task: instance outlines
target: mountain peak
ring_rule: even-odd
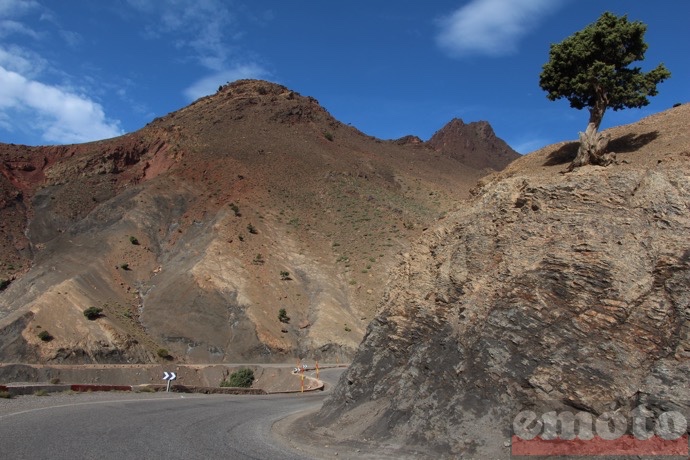
[[[219,87],[218,93],[245,94],[250,94],[254,93],[258,95],[265,95],[272,94],[277,95],[285,93],[292,93],[298,95],[283,85],[263,80],[249,79],[241,79]]]
[[[461,119],[454,118],[432,136],[427,143],[433,149],[449,155],[468,165],[481,169],[487,168],[497,170],[501,170],[520,155],[501,139],[497,137],[491,125],[486,121],[481,121],[466,123]]]

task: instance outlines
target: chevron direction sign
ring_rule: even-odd
[[[163,380],[167,381],[166,392],[169,392],[170,390],[171,381],[176,379],[177,377],[176,373],[164,371],[164,373]]]

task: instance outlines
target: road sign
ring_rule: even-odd
[[[164,371],[164,373],[163,380],[167,381],[166,392],[170,392],[170,387],[171,381],[176,379],[177,375],[175,374],[177,373]]]

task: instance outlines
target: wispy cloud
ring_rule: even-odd
[[[33,51],[14,45],[10,45],[5,48],[0,45],[0,65],[6,69],[16,72],[29,77],[34,77],[42,72],[48,65],[47,61]]]
[[[22,125],[41,132],[41,137],[48,143],[77,143],[113,137],[123,133],[118,122],[106,119],[102,106],[85,96],[73,93],[57,87],[30,80],[19,74],[0,67],[0,117],[3,127],[13,129],[9,124],[11,113],[15,126],[18,118]]]
[[[565,0],[474,0],[444,18],[439,19],[440,30],[436,38],[438,45],[453,57],[460,57],[471,55],[501,56],[516,52],[519,40],[535,28],[544,17],[557,9],[563,4]]]
[[[19,34],[27,36],[35,39],[39,39],[39,33],[27,27],[23,24],[17,21],[5,19],[6,20],[0,20],[0,37],[5,37],[14,34]]]
[[[237,33],[234,16],[228,7],[228,3],[220,0],[159,0],[154,2],[150,0],[127,0],[131,6],[143,13],[155,15],[159,18],[145,31],[145,35],[151,38],[159,38],[168,35],[172,37],[172,42],[178,49],[187,49],[190,57],[206,68],[215,71],[221,71],[227,60],[230,47],[228,43]]]
[[[522,139],[517,141],[514,143],[508,142],[511,147],[516,151],[521,154],[526,154],[541,148],[553,142],[544,138],[537,137],[528,139],[523,136],[522,135]]]
[[[148,38],[168,38],[178,49],[187,50],[187,58],[197,62],[207,74],[182,91],[187,99],[192,100],[215,92],[220,84],[242,78],[256,78],[265,77],[269,74],[261,65],[248,61],[236,43],[243,37],[236,15],[231,9],[232,2],[220,0],[137,0],[128,0],[129,4],[140,12],[158,15],[156,25],[148,28],[145,33]]]
[[[0,17],[19,16],[33,9],[39,8],[40,6],[38,2],[33,0],[0,0]]]

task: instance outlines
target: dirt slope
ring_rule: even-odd
[[[36,362],[148,362],[158,360],[157,349],[166,348],[176,360],[195,362],[282,361],[298,357],[345,359],[351,357],[373,315],[395,256],[427,227],[461,204],[486,169],[466,165],[453,149],[434,149],[424,143],[381,141],[336,121],[317,101],[271,83],[250,80],[233,83],[183,109],[155,120],[138,132],[114,139],[81,145],[50,147],[0,146],[0,280],[11,281],[0,294],[0,360]],[[81,312],[92,305],[103,309],[103,317],[91,322]],[[54,339],[42,342],[37,334],[47,330]],[[285,309],[290,322],[278,321],[279,309]],[[486,148],[481,155],[490,159],[494,152]]]

